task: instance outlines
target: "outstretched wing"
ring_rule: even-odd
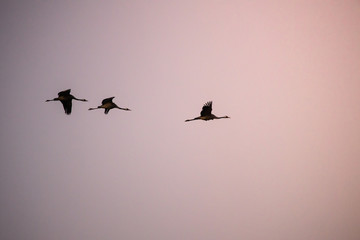
[[[59,98],[61,96],[66,96],[70,95],[70,93],[71,89],[67,89],[67,90],[62,91],[58,93]]]
[[[107,98],[102,101],[102,103],[103,105],[110,102],[111,103],[113,98],[115,97],[109,97],[111,98]]]
[[[70,100],[62,100],[61,102],[65,111],[65,113],[69,115],[71,114],[72,106],[72,101]]]
[[[200,114],[202,116],[207,116],[211,115],[212,109],[212,101],[208,101],[210,102],[205,103]]]

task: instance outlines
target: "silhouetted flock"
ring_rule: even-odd
[[[62,103],[64,110],[66,114],[70,115],[72,110],[72,100],[87,102],[87,100],[85,99],[79,99],[70,94],[71,89],[67,89],[69,90],[65,90],[58,93],[58,97],[53,99],[47,100],[46,101],[46,102],[53,101],[59,101]],[[211,113],[212,111],[212,101],[209,101],[203,105],[202,110],[199,117],[196,117],[192,119],[189,119],[185,120],[185,122],[197,120],[204,120],[206,121],[216,119],[229,118],[228,116],[218,117]],[[107,114],[111,109],[116,108],[121,110],[130,111],[132,111],[128,108],[122,108],[116,105],[113,101],[114,96],[103,100],[101,105],[95,108],[90,108],[87,110],[94,110],[103,108],[105,110],[104,113]]]

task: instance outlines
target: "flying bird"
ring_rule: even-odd
[[[72,108],[72,102],[73,98],[75,100],[86,102],[88,100],[84,99],[79,99],[70,94],[71,89],[67,89],[69,90],[65,90],[58,93],[58,97],[50,100],[46,100],[46,102],[53,101],[60,101],[62,104],[66,114],[69,115],[71,114]]]
[[[230,117],[226,116],[218,117],[211,113],[212,111],[212,101],[208,101],[210,102],[207,102],[203,105],[202,110],[199,117],[194,118],[192,119],[188,119],[184,121],[186,122],[196,120],[205,120],[205,121],[217,119],[228,118]]]
[[[112,100],[114,97],[109,97],[111,98],[107,98],[102,101],[102,105],[97,107],[98,108],[89,108],[89,110],[92,110],[104,108],[105,110],[104,114],[108,114],[108,113],[111,109],[116,108],[127,111],[131,111],[130,109],[126,108],[122,108],[117,106]]]

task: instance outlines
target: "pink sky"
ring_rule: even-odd
[[[0,239],[48,239],[205,240],[257,240],[270,239],[299,240],[360,239],[360,147],[360,1],[239,1],[209,1],[63,1],[53,3],[38,1],[6,1],[1,4],[1,75],[0,99],[2,103],[1,124]],[[89,103],[73,102],[73,114],[66,116],[59,102],[44,103],[46,99],[57,97],[56,93],[69,88],[76,97],[89,99]],[[230,119],[184,122],[199,115],[203,103],[213,100],[213,113],[219,116],[228,115]],[[112,97],[119,106],[131,108],[131,112],[112,110],[105,116],[102,111],[87,111],[89,107],[98,106],[103,98]]]

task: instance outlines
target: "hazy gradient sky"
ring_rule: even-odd
[[[30,1],[2,1],[0,5],[0,100],[1,104],[0,175],[0,238],[6,240],[86,240],[109,239],[144,240],[360,240],[360,1],[319,0],[237,1],[216,0],[192,1]],[[66,116],[59,102],[44,103],[46,99],[55,98],[58,92],[72,88],[72,94],[89,102],[73,102],[73,114]],[[184,123],[185,119],[198,117],[203,103],[213,100],[213,112],[219,116],[228,115],[232,118],[206,122],[198,121]],[[112,97],[119,106],[131,108],[131,112],[112,110],[107,116],[101,111],[87,111],[89,107],[98,106],[103,98]]]

